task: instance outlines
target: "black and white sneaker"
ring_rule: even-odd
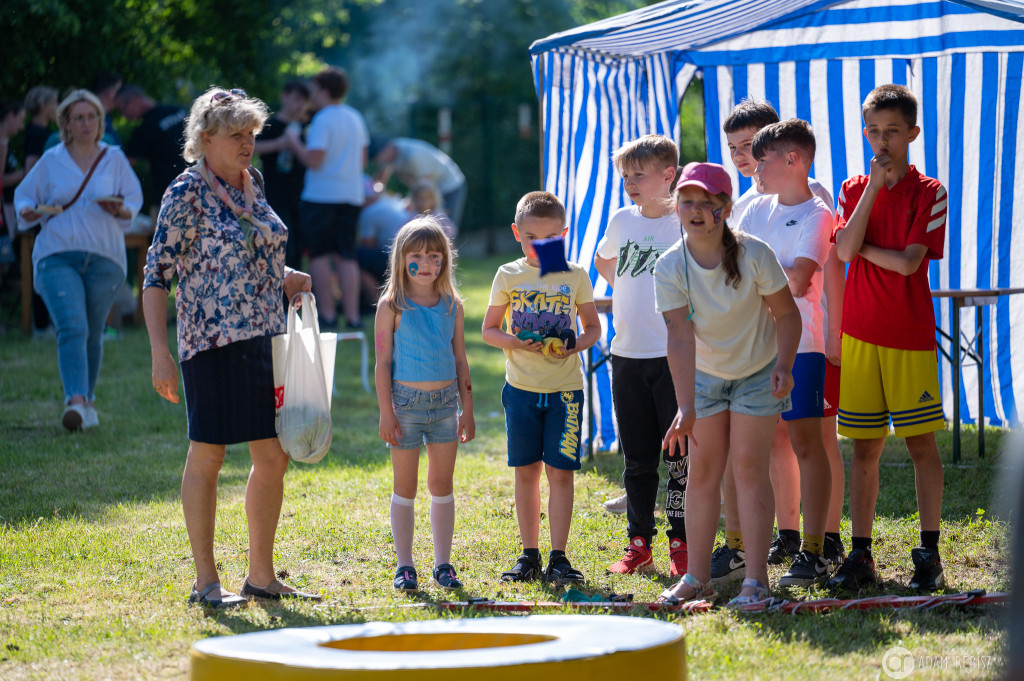
[[[918,547],[911,550],[912,559],[915,569],[908,588],[913,590],[929,592],[935,591],[945,586],[943,568],[939,554],[937,550]]]
[[[821,555],[804,550],[799,553],[787,572],[778,582],[780,587],[797,586],[804,588],[823,583],[830,576],[830,563]]]
[[[775,539],[770,546],[767,561],[768,565],[778,565],[787,564],[794,560],[800,551],[800,545],[799,541],[791,540],[780,534]]]
[[[716,584],[735,580],[745,576],[745,554],[743,550],[730,548],[725,544],[714,551],[711,561],[711,583]]]
[[[825,558],[830,564],[832,570],[836,570],[842,564],[845,559],[845,549],[841,539],[837,540],[827,536],[825,537],[823,554]]]

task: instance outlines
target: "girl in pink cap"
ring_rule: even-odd
[[[686,528],[689,550],[689,570],[680,581],[659,598],[669,603],[715,597],[710,574],[711,553],[720,511],[720,487],[727,459],[731,456],[738,491],[740,524],[746,551],[746,575],[739,595],[729,603],[733,607],[768,600],[767,556],[772,532],[772,493],[769,475],[770,450],[778,414],[790,408],[789,394],[793,385],[792,370],[801,332],[800,314],[787,285],[787,278],[773,251],[763,241],[742,233],[734,233],[727,224],[732,205],[732,181],[723,166],[712,163],[688,163],[676,186],[676,207],[684,237],[658,259],[655,272],[657,310],[663,314],[668,330],[667,354],[679,410],[663,442],[670,454],[682,454],[689,445],[690,467],[686,503]]]

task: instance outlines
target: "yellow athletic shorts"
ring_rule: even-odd
[[[885,437],[888,433],[890,416],[896,436],[909,437],[944,429],[944,419],[939,389],[936,351],[915,351],[889,348],[865,342],[844,334],[842,338],[842,365],[838,419],[838,432],[844,436],[857,439],[869,439]]]

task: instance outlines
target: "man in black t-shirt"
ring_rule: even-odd
[[[187,113],[182,107],[168,104],[158,104],[136,85],[130,84],[122,87],[117,96],[117,106],[125,117],[132,120],[141,120],[125,148],[125,152],[133,166],[144,157],[149,163],[148,183],[146,187],[146,200],[151,209],[159,206],[163,193],[167,187],[187,166],[182,156],[184,141],[184,123]]]
[[[305,166],[295,157],[288,144],[285,132],[290,127],[303,128],[309,121],[309,88],[303,80],[291,80],[282,89],[280,111],[267,120],[256,141],[255,151],[261,158],[267,199],[271,206],[288,228],[289,232],[286,254],[286,265],[300,270],[301,248],[299,229],[298,208],[304,180]]]

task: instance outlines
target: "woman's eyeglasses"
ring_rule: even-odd
[[[247,93],[241,89],[232,89],[229,91],[218,91],[211,96],[211,102],[216,103],[230,100],[235,97],[243,98],[247,98]]]
[[[91,123],[99,119],[99,115],[95,113],[83,115],[78,115],[71,117],[70,121],[76,124]]]

